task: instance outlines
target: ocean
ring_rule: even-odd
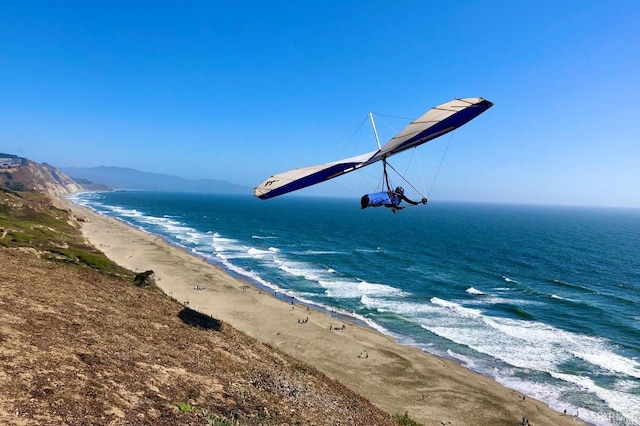
[[[438,202],[411,207],[394,214],[384,208],[360,210],[359,199],[310,198],[289,196],[262,202],[250,196],[132,191],[75,194],[72,201],[165,239],[247,281],[325,310],[335,310],[397,339],[399,343],[418,347],[426,352],[449,358],[510,388],[548,403],[553,409],[575,415],[594,425],[640,425],[640,210]]]

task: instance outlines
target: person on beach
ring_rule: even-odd
[[[404,189],[399,185],[394,191],[386,191],[368,194],[364,195],[361,199],[361,209],[364,209],[368,207],[378,207],[383,206],[391,209],[394,214],[399,210],[404,209],[399,205],[403,201],[416,206],[419,202],[412,201],[404,195]],[[426,205],[427,199],[422,197],[421,203]]]

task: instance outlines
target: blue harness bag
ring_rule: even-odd
[[[385,205],[391,205],[398,206],[400,202],[400,198],[394,192],[384,192],[380,192],[368,194],[369,201],[367,206],[373,207],[377,207]]]

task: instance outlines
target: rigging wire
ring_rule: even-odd
[[[335,140],[319,152],[317,152],[312,155],[306,160],[310,163],[317,162],[322,162],[326,160],[327,156],[331,156],[332,158],[335,156],[339,157],[344,155],[348,150],[352,150],[357,147],[359,138],[361,138],[365,124],[369,121],[369,117],[365,116],[357,127],[346,136]]]
[[[389,164],[390,167],[410,186],[423,197],[426,190],[426,186],[424,176],[422,169],[421,162],[417,160],[420,173],[420,177],[422,189],[422,191],[419,190],[392,166]],[[386,184],[386,190],[391,192],[391,188],[395,187],[390,181],[386,172],[386,168],[384,168],[383,173],[383,178]],[[383,114],[374,114],[378,117],[384,117],[396,119],[409,120],[408,118],[399,116]],[[394,130],[396,134],[398,131],[394,126],[390,125],[387,121],[383,120],[378,120],[388,128]],[[414,147],[407,168],[408,169],[410,164],[414,163],[415,153],[415,149],[418,147]],[[385,190],[384,186],[381,186],[383,191]],[[383,168],[384,166],[384,162],[387,160],[383,160]]]
[[[427,194],[430,196],[441,168],[448,151],[451,144],[453,138],[453,134],[450,134],[445,150],[442,156],[434,177],[429,190]]]
[[[426,190],[426,186],[424,174],[421,162],[417,159],[422,189],[420,190],[385,159],[382,160],[383,168],[383,173],[377,185],[382,191],[390,191],[395,187],[388,175],[386,166],[388,166],[409,186],[419,194],[422,198],[428,198],[431,194],[452,141],[453,135],[450,134],[445,150],[441,158],[428,191]],[[355,135],[361,131],[366,122],[372,120],[371,114],[360,123],[356,130],[348,138],[347,146],[355,139]],[[357,191],[350,187],[337,182],[334,182],[339,186],[355,194]],[[395,118],[405,118],[391,115],[376,114],[377,117],[381,116]],[[415,154],[413,150],[410,160],[410,164],[414,162]],[[391,128],[391,126],[383,120],[382,123]],[[346,151],[346,146],[344,146],[342,152]],[[417,146],[412,149],[417,149]]]
[[[424,198],[429,198],[426,196],[409,181],[394,168],[391,164],[387,163],[387,164],[397,175],[420,195]]]
[[[365,117],[361,122],[356,130],[351,133],[347,139],[347,143],[345,144],[340,152],[341,156],[354,141],[355,140],[357,135],[361,132],[366,123],[369,119],[369,117]]]
[[[426,189],[424,176],[422,166],[420,159],[418,159],[417,164],[418,162],[418,166],[423,192],[427,192]],[[430,192],[428,192],[427,195],[430,195]],[[414,151],[416,148],[417,147],[414,147]]]
[[[416,153],[416,148],[418,147],[413,147],[411,154],[411,156],[408,164],[407,165],[405,173],[407,173],[409,168],[412,164],[417,163],[420,174],[420,180],[423,192],[427,192],[426,189],[425,181],[421,163],[420,158]]]

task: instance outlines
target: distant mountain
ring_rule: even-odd
[[[77,178],[79,179],[74,179],[75,181],[83,187],[85,191],[112,191],[114,190],[110,187],[106,185],[95,183],[87,179]]]
[[[46,163],[39,164],[25,158],[10,154],[0,153],[0,188],[5,188],[12,191],[34,191],[43,192],[55,197],[65,194],[87,190],[86,188],[53,166]]]
[[[101,167],[86,168],[68,167],[61,168],[66,174],[77,180],[84,179],[105,185],[117,190],[137,190],[160,191],[193,192],[202,192],[228,194],[249,194],[253,192],[250,187],[234,184],[226,181],[210,179],[191,180],[169,175],[150,173],[127,168],[99,166]]]

